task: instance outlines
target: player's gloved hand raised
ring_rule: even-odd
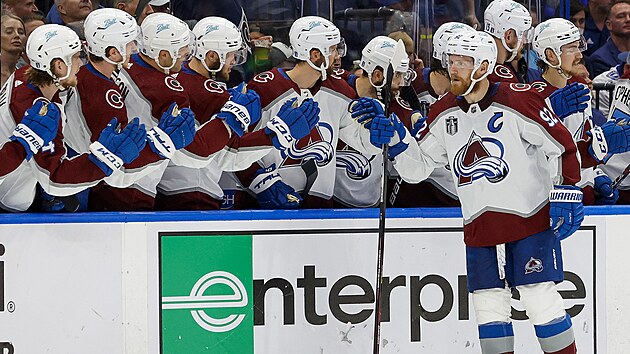
[[[291,209],[299,207],[302,199],[298,193],[291,187],[283,182],[279,174],[275,169],[275,164],[265,169],[260,169],[256,171],[256,176],[249,187],[256,195],[257,200],[261,208],[266,209]]]
[[[412,128],[410,134],[417,140],[419,140],[423,133],[426,129],[428,127],[426,122],[427,118],[423,116],[420,111],[413,111],[411,117],[411,126]]]
[[[356,119],[358,123],[362,124],[368,129],[370,129],[371,120],[380,115],[385,116],[384,105],[379,101],[375,99],[368,97],[362,97],[352,101],[349,106],[349,110],[351,113],[352,118]]]
[[[376,147],[380,148],[387,143],[388,145],[396,133],[395,127],[392,119],[383,115],[377,115],[372,119],[369,127],[370,133],[370,143]]]
[[[396,134],[395,135],[390,143],[390,146],[388,150],[388,158],[392,160],[401,153],[405,151],[409,144],[411,138],[406,128],[402,122],[397,116],[396,114],[392,113],[390,116],[390,120],[392,123]]]
[[[297,104],[297,98],[293,98],[285,102],[281,107],[276,116],[269,120],[265,129],[265,133],[269,135],[274,135],[272,138],[273,145],[280,150],[288,148],[292,146],[294,142],[310,134],[311,130],[316,126],[319,121],[319,116],[320,110],[317,102],[310,98],[304,100],[299,107]]]
[[[149,144],[152,150],[161,156],[167,158],[171,158],[176,151],[189,145],[193,140],[196,134],[195,121],[195,114],[188,108],[178,109],[176,103],[172,103],[169,107],[163,114],[158,125],[147,132],[147,136]]]
[[[246,90],[245,82],[238,86],[227,91],[230,93],[230,100],[226,102],[217,115],[217,118],[222,119],[231,130],[240,137],[248,130],[249,126],[259,121],[261,116],[260,97],[254,90]]]
[[[584,111],[587,107],[587,102],[591,100],[590,91],[587,86],[580,83],[573,83],[555,91],[549,96],[549,100],[554,113],[562,120],[568,116],[575,113]]]
[[[140,152],[146,145],[146,130],[144,124],[140,124],[138,118],[134,118],[121,132],[115,131],[119,121],[114,117],[102,131],[97,141],[90,145],[90,154],[88,158],[98,166],[108,176],[112,174],[115,170],[119,170],[123,164],[130,163],[138,157]]]
[[[613,190],[612,186],[613,182],[609,176],[604,173],[601,169],[595,169],[594,189],[595,193],[596,201],[596,205],[614,205],[617,201],[619,197],[619,192],[615,187]]]
[[[26,160],[28,160],[41,149],[52,141],[55,137],[57,133],[61,113],[57,105],[53,103],[47,103],[39,99],[32,107],[27,110],[22,120],[16,127],[10,137],[11,140],[17,141],[24,146],[27,154]]]
[[[581,191],[578,187],[561,185],[556,185],[552,190],[549,197],[550,203],[550,218],[551,228],[557,237],[561,240],[566,238],[573,234],[580,226],[584,218],[584,214],[582,200],[583,196]]]

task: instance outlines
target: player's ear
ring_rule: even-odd
[[[514,29],[510,29],[504,34],[505,40],[505,41],[511,48],[515,46],[517,42],[517,38],[516,33]]]
[[[317,49],[312,49],[310,52],[310,60],[315,63],[319,62],[322,57],[322,56],[321,52]]]
[[[219,62],[219,57],[217,53],[211,50],[206,53],[206,63],[208,63],[210,68],[211,67],[214,65],[214,64]]]
[[[51,72],[56,75],[54,76],[60,77],[64,75],[65,75],[66,70],[67,66],[65,64],[62,60],[57,58],[58,59],[54,59],[51,63]]]
[[[556,54],[551,48],[547,48],[546,50],[545,48],[545,55],[547,59],[547,61],[553,65],[558,65],[559,62]]]
[[[488,61],[483,61],[479,67],[475,76],[478,77],[480,77],[484,75],[488,70],[489,65]]]
[[[118,50],[119,49],[117,49],[113,47],[109,47],[107,48],[107,52],[106,54],[109,59],[116,62],[119,62],[123,60],[122,56]]]
[[[375,68],[372,74],[372,81],[376,83],[376,82],[380,82],[384,79],[383,70],[379,67],[377,68]]]

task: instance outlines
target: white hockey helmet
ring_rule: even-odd
[[[110,8],[103,8],[95,10],[89,14],[85,21],[84,29],[87,46],[87,51],[93,55],[103,58],[107,62],[116,65],[120,68],[125,61],[126,55],[126,48],[128,44],[135,41],[139,33],[139,27],[133,17],[122,10]],[[122,62],[115,62],[107,57],[106,48],[113,47],[119,51],[123,58]]]
[[[292,25],[289,34],[290,41],[293,51],[293,56],[297,59],[305,61],[313,68],[321,72],[322,80],[326,80],[326,71],[330,65],[329,60],[331,46],[338,45],[338,51],[340,55],[345,51],[339,29],[331,22],[323,18],[315,16],[308,16],[297,19]],[[324,58],[324,62],[321,67],[316,67],[310,60],[310,53],[312,49],[318,49],[322,54]]]
[[[511,55],[507,60],[511,62],[515,58],[523,40],[524,35],[531,29],[532,21],[531,15],[525,6],[511,0],[494,0],[489,4],[484,13],[484,31],[501,40],[504,47]],[[509,29],[514,29],[518,38],[518,42],[515,48],[510,48],[505,41],[505,34]]]
[[[460,22],[448,22],[443,24],[437,29],[433,35],[433,52],[432,56],[436,59],[441,61],[443,58],[443,53],[447,46],[449,40],[453,35],[458,34],[465,31],[475,31],[475,29],[470,26]],[[445,69],[447,67],[447,63],[442,61],[442,65]]]
[[[189,46],[191,41],[191,32],[187,24],[178,18],[166,13],[153,13],[144,19],[141,26],[141,40],[139,44],[139,51],[143,54],[153,59],[157,64],[166,73],[175,66],[176,60],[180,58],[179,52],[181,48]],[[163,50],[168,51],[172,59],[172,64],[168,67],[162,67],[159,61],[159,53]]]
[[[247,48],[243,43],[243,38],[241,33],[235,24],[224,18],[218,17],[206,17],[197,23],[192,31],[194,44],[193,47],[193,53],[196,58],[200,60],[203,65],[209,72],[214,73],[221,71],[226,61],[227,54],[231,52],[235,52],[235,65],[243,64],[247,58]],[[220,62],[218,69],[212,69],[208,68],[205,60],[206,54],[210,51],[217,52]]]
[[[54,79],[56,84],[70,76],[72,64],[72,57],[82,49],[80,40],[78,36],[74,31],[67,27],[55,24],[48,24],[36,28],[31,34],[28,39],[26,47],[26,52],[32,67],[38,70],[45,71]],[[51,72],[51,62],[55,59],[59,59],[63,61],[67,67],[67,73],[62,77],[58,77]]]
[[[406,74],[409,69],[409,59],[406,55],[402,58],[400,58],[393,62],[398,42],[391,38],[384,36],[378,36],[369,41],[362,51],[362,57],[359,65],[367,74],[370,82],[374,87],[379,88],[383,87],[387,78],[387,69],[390,63],[392,64],[393,71]],[[377,67],[380,67],[383,71],[385,79],[381,85],[375,85],[372,81],[372,74]]]
[[[444,57],[443,61],[448,61],[448,55],[459,55],[473,58],[474,66],[470,76],[471,84],[466,92],[462,96],[469,94],[472,90],[476,82],[481,81],[493,72],[496,63],[497,53],[497,48],[494,40],[488,33],[477,31],[465,32],[453,36],[449,41],[446,49],[444,53]],[[475,80],[474,75],[484,61],[488,61],[488,68],[485,74]]]
[[[580,51],[586,50],[587,46],[585,39],[580,33],[579,30],[572,22],[562,18],[552,18],[537,25],[534,31],[533,44],[533,49],[541,60],[551,67],[559,68],[561,64],[561,49],[564,45],[578,41],[578,47]],[[549,47],[556,55],[559,61],[558,65],[552,65],[547,59],[545,52]]]

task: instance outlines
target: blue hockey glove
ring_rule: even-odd
[[[396,132],[394,126],[393,120],[383,115],[378,115],[372,119],[369,129],[370,131],[370,143],[376,147],[381,148],[385,144],[389,144]]]
[[[390,119],[393,124],[394,130],[395,128],[396,135],[391,143],[392,144],[388,150],[388,159],[392,160],[401,153],[405,151],[409,144],[409,140],[407,130],[402,121],[398,118],[396,114],[392,113],[390,116]]]
[[[299,207],[302,199],[298,193],[291,187],[283,182],[279,174],[275,169],[275,163],[268,168],[257,170],[256,175],[249,188],[255,193],[259,204],[262,209],[291,209]]]
[[[619,120],[610,120],[604,123],[601,128],[605,137],[608,148],[608,153],[606,157],[603,161],[605,162],[614,154],[630,151],[630,126],[624,118]]]
[[[590,91],[585,85],[578,83],[573,83],[553,92],[549,97],[552,109],[557,116],[562,120],[568,116],[575,113],[584,111],[587,107],[587,102],[591,100]]]
[[[217,118],[221,119],[229,126],[232,131],[240,137],[248,130],[249,126],[259,121],[261,116],[260,97],[255,91],[251,90],[246,92],[245,83],[241,83],[238,87],[227,90],[231,96],[229,101],[226,102],[217,115]]]
[[[550,202],[550,219],[551,227],[557,237],[562,240],[568,237],[578,230],[584,218],[584,213],[582,201],[583,196],[581,191],[578,187],[572,186],[561,186],[556,185],[550,194],[549,200]]]
[[[320,110],[317,102],[310,98],[303,101],[300,106],[297,106],[297,98],[293,98],[284,103],[276,115],[266,124],[265,133],[269,135],[274,134],[272,141],[275,147],[280,150],[288,148],[296,141],[304,137],[309,135],[311,131],[318,123]]]
[[[422,134],[426,129],[428,127],[426,122],[427,118],[422,116],[421,112],[419,111],[415,111],[412,113],[411,120],[411,135],[417,140],[419,140],[422,135]]]
[[[88,158],[98,166],[107,176],[111,175],[116,170],[120,169],[123,164],[132,162],[139,154],[146,144],[146,134],[145,126],[139,123],[139,119],[135,118],[120,132],[116,132],[116,128],[118,121],[114,117],[102,131],[98,140],[90,145],[90,154]]]
[[[57,133],[60,118],[61,114],[59,109],[56,104],[38,100],[32,107],[27,110],[22,120],[16,127],[10,137],[11,140],[17,141],[24,146],[27,154],[26,160],[30,160],[34,154],[47,145],[54,139]]]
[[[188,108],[184,108],[180,111],[174,102],[163,114],[158,125],[147,132],[148,141],[152,150],[161,156],[167,158],[171,158],[176,151],[189,145],[193,140],[196,134],[195,121],[195,114]]]
[[[356,119],[358,123],[365,125],[366,128],[370,129],[371,120],[377,116],[381,115],[385,115],[384,107],[382,103],[375,99],[367,97],[363,97],[354,100],[350,103],[349,110],[351,113],[352,118]]]
[[[614,205],[617,201],[619,197],[619,191],[615,188],[614,190],[612,187],[613,182],[610,177],[606,175],[603,171],[599,169],[595,169],[594,189],[595,193],[596,201],[596,205]]]

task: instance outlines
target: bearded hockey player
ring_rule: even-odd
[[[192,144],[187,147],[184,153],[194,162],[195,168],[181,166],[168,168],[164,176],[163,185],[168,182],[171,188],[160,188],[161,195],[158,201],[160,209],[219,209],[224,196],[219,184],[223,170],[235,171],[249,167],[252,163],[266,155],[278,140],[274,132],[261,130],[248,134],[249,125],[260,120],[260,98],[254,90],[247,90],[244,84],[228,90],[223,82],[227,82],[233,65],[243,64],[246,57],[246,49],[242,40],[242,35],[236,26],[224,18],[216,17],[207,17],[198,22],[193,30],[194,40],[194,57],[182,66],[182,71],[177,74],[177,78],[190,97],[191,107],[201,125]],[[290,108],[278,116],[289,128],[288,134],[295,133],[294,126],[304,124],[308,126],[310,120],[311,127],[304,130],[305,135],[317,121],[318,111],[311,101],[303,103],[300,107]],[[308,117],[303,114],[307,112],[311,113]],[[171,174],[177,178],[170,178]]]
[[[116,132],[116,121],[110,121],[100,134],[98,139],[89,146],[89,152],[67,159],[62,126],[58,128],[54,139],[29,161],[31,174],[12,174],[20,180],[8,181],[6,177],[1,187],[8,188],[1,194],[5,194],[10,190],[12,196],[7,199],[3,198],[9,210],[25,210],[32,202],[37,181],[46,192],[55,196],[68,196],[89,188],[113,173],[120,173],[119,169],[125,164],[133,161],[145,145],[146,133],[144,127],[136,122],[132,122],[120,132]],[[65,120],[65,113],[61,106],[55,108],[51,106],[50,101],[60,102],[59,95],[69,88],[77,85],[77,73],[82,64],[80,56],[81,46],[78,36],[69,28],[57,25],[45,25],[35,29],[29,38],[26,50],[32,66],[20,69],[7,81],[0,106],[5,127],[12,129],[20,123],[26,112],[30,115],[36,112],[28,110],[39,100],[48,105],[48,112],[53,115],[59,110],[61,125]],[[31,150],[35,150],[38,144],[34,139]],[[23,163],[17,169],[30,168]],[[6,137],[10,136],[12,132],[6,132]]]
[[[440,99],[430,109],[427,129],[419,142],[403,137],[410,146],[394,160],[395,166],[403,178],[411,182],[423,180],[437,167],[450,164],[462,206],[467,263],[468,288],[471,293],[477,320],[482,353],[514,353],[514,342],[511,321],[511,288],[519,289],[522,303],[534,327],[544,353],[576,354],[571,320],[565,309],[555,284],[563,280],[562,258],[560,241],[577,230],[583,219],[582,192],[573,185],[581,179],[576,147],[568,130],[546,106],[543,100],[533,89],[506,83],[492,83],[486,78],[494,67],[497,49],[493,39],[484,32],[467,32],[455,36],[449,42],[446,51],[452,85],[451,92]],[[401,136],[395,136],[390,145],[395,145]]]
[[[487,78],[492,82],[508,82],[519,83],[515,69],[511,66],[511,62],[515,59],[527,34],[531,29],[532,19],[530,14],[526,7],[512,0],[493,0],[488,6],[484,12],[484,31],[489,34],[492,35],[497,47],[497,55],[496,64],[494,70]]]
[[[589,99],[585,99],[582,93],[589,94],[587,86],[578,83],[568,84],[568,80],[577,74],[577,68],[582,58],[582,53],[586,48],[586,44],[577,27],[569,21],[561,18],[553,18],[538,25],[535,30],[533,44],[534,49],[540,58],[539,66],[543,69],[542,81],[531,83],[534,87],[548,102],[562,122],[572,134],[573,138],[576,142],[581,160],[582,172],[582,179],[578,184],[584,191],[584,204],[615,204],[618,197],[618,191],[611,188],[612,182],[610,178],[599,169],[592,167],[606,162],[612,154],[628,151],[630,139],[630,127],[617,125],[614,121],[607,122],[601,127],[595,127],[591,119],[592,111]],[[581,106],[578,112],[570,113],[572,104]],[[578,91],[574,90],[574,94],[565,95],[572,90],[571,86],[582,89]]]
[[[128,122],[126,107],[118,87],[111,78],[112,74],[122,68],[135,48],[135,41],[140,31],[135,19],[123,11],[115,9],[100,9],[93,11],[85,20],[85,35],[89,61],[78,74],[78,84],[66,98],[64,107],[69,119],[64,131],[68,145],[76,152],[84,152],[96,138],[95,132],[102,130],[112,118],[117,118],[117,123],[125,126]],[[143,150],[133,164],[123,166],[123,172],[106,178],[103,182],[91,189],[89,202],[92,210],[134,210],[133,191],[124,189],[143,177],[158,170],[163,158],[149,144]],[[193,133],[183,121],[165,120],[161,129],[174,138],[180,135]],[[195,123],[191,119],[189,126]]]
[[[188,59],[190,52],[189,46],[191,37],[190,31],[184,22],[170,15],[163,13],[156,13],[148,16],[142,23],[141,29],[142,37],[139,43],[139,53],[132,55],[130,61],[123,70],[114,72],[113,77],[123,96],[128,116],[137,117],[149,128],[149,144],[155,152],[166,158],[173,159],[180,149],[190,144],[195,135],[194,113],[189,109],[190,102],[187,94],[179,82],[168,73],[180,71],[183,62]],[[164,172],[172,162],[164,160],[158,169],[135,183],[123,193],[113,195],[109,205],[116,205],[119,211],[123,208],[131,210],[154,210],[158,184],[163,178]],[[165,123],[179,120],[186,133],[169,136]]]
[[[360,66],[363,71],[362,75],[353,80],[353,85],[357,95],[362,98],[353,101],[352,106],[353,116],[368,127],[374,113],[384,115],[383,105],[375,99],[383,97],[381,92],[387,80],[391,80],[391,87],[392,93],[390,107],[402,120],[410,124],[413,112],[408,103],[400,98],[399,92],[409,68],[409,60],[405,53],[394,63],[396,50],[404,51],[404,44],[384,36],[379,36],[374,38],[363,48]],[[341,139],[337,144],[336,159],[337,171],[336,175],[334,197],[342,206],[357,207],[370,207],[377,204],[381,196],[382,155],[378,154],[370,156],[366,156],[353,149]],[[386,78],[387,69],[391,62],[394,72],[394,78]],[[422,116],[417,113],[415,117],[416,120]],[[391,150],[392,155],[396,154],[396,150]]]
[[[369,156],[378,153],[378,149],[370,143],[370,132],[354,121],[348,111],[348,103],[357,96],[344,80],[331,74],[333,70],[332,63],[343,49],[338,47],[341,40],[339,29],[329,21],[319,17],[310,16],[298,19],[293,24],[289,34],[294,56],[299,62],[292,70],[286,72],[278,68],[259,74],[249,83],[249,87],[261,95],[262,117],[256,128],[276,130],[274,116],[286,109],[296,100],[312,98],[321,111],[319,123],[303,138],[291,143],[290,147],[281,152],[277,150],[272,151],[261,160],[260,164],[238,174],[242,186],[255,196],[249,198],[242,192],[237,194],[236,206],[243,207],[258,205],[264,208],[292,208],[300,206],[307,208],[331,208],[335,179],[335,147],[340,137],[357,150]],[[303,204],[299,192],[304,196]]]

